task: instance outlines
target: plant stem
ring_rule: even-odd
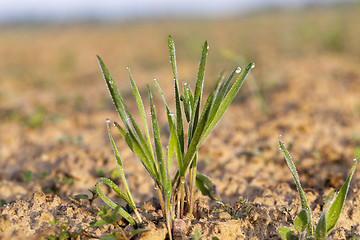
[[[156,187],[158,193],[161,209],[163,214],[163,218],[166,219],[166,213],[165,206],[164,202],[163,195],[160,188],[158,187]]]
[[[127,240],[128,238],[122,228],[116,223],[114,223],[114,225],[118,230],[123,237],[123,238]]]
[[[139,213],[136,208],[134,209],[133,209],[137,218],[138,218],[140,224],[141,223],[143,222],[141,217]]]
[[[189,213],[192,215],[194,215],[194,209],[195,191],[196,180],[197,162],[197,154],[195,154],[194,159],[191,165],[190,170],[190,201],[189,206],[190,204],[190,209]]]
[[[184,209],[184,203],[185,193],[184,189],[185,181],[184,177],[181,177],[180,182],[180,219],[184,218],[183,217]]]

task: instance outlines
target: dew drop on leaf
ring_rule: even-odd
[[[240,73],[241,72],[241,68],[239,67],[238,66],[235,72],[238,73]]]

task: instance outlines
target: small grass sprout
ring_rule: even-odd
[[[172,219],[183,217],[185,205],[190,214],[194,214],[194,200],[197,171],[198,150],[207,136],[219,121],[239,91],[247,75],[254,66],[252,62],[241,72],[239,66],[233,70],[228,79],[224,82],[224,73],[220,74],[215,88],[203,102],[203,94],[205,71],[205,66],[209,48],[206,40],[203,45],[197,78],[194,91],[187,83],[182,85],[182,95],[179,85],[174,42],[171,36],[168,36],[168,44],[174,83],[174,91],[175,111],[171,111],[166,101],[164,94],[157,81],[154,79],[155,86],[164,102],[168,126],[168,143],[163,145],[151,88],[147,86],[150,109],[150,117],[151,129],[149,126],[142,98],[128,67],[131,88],[141,117],[141,125],[135,121],[102,59],[98,56],[99,64],[114,104],[122,123],[113,123],[128,146],[137,157],[153,180],[157,190],[163,214],[168,230],[169,238],[172,239],[171,232]],[[111,187],[134,211],[140,223],[141,218],[137,211],[126,181],[121,158],[110,132],[109,120],[107,120],[107,128],[109,136],[117,161],[122,182],[125,189],[124,193],[112,180],[105,178],[100,178],[96,184],[96,190],[101,199],[109,206],[114,209],[119,205],[111,200],[101,191],[100,183],[104,183]],[[118,212],[136,228],[138,222],[126,211],[124,207],[120,207]],[[170,171],[175,156],[177,167],[176,173],[172,176]],[[235,75],[239,75],[231,87],[231,82]],[[168,145],[165,150],[164,145]]]
[[[279,147],[283,154],[291,172],[299,194],[302,209],[294,219],[294,227],[298,234],[297,235],[293,229],[286,227],[279,227],[278,232],[282,239],[287,240],[303,240],[308,239],[321,240],[325,240],[327,235],[333,230],[340,216],[347,195],[351,180],[357,165],[358,159],[354,159],[354,163],[349,176],[337,194],[332,190],[326,199],[324,209],[315,228],[313,224],[311,209],[310,210],[304,190],[301,186],[298,174],[296,170],[295,165],[290,155],[282,141],[279,139]]]
[[[114,226],[116,230],[112,233],[102,237],[101,239],[106,240],[114,239],[129,240],[141,233],[149,230],[138,228],[134,230],[129,233],[125,232],[119,225],[118,223],[120,219],[119,211],[121,207],[121,205],[117,205],[112,211],[112,209],[108,209],[104,206],[102,207],[102,211],[99,212],[98,215],[102,220],[94,222],[90,225],[93,227],[101,227],[105,225],[109,225],[109,224]]]

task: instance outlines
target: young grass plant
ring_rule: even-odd
[[[283,240],[299,240],[306,239],[325,240],[326,236],[334,229],[339,218],[347,195],[351,180],[357,165],[358,160],[355,158],[350,174],[338,193],[336,195],[334,190],[329,194],[325,202],[324,208],[317,225],[315,229],[312,218],[311,210],[308,204],[305,193],[301,186],[298,174],[296,170],[295,165],[290,155],[282,141],[279,139],[279,146],[285,158],[294,179],[300,198],[302,210],[299,212],[294,221],[294,226],[298,234],[295,233],[291,228],[283,227],[278,228],[278,232]]]
[[[149,126],[142,98],[128,68],[130,80],[133,93],[141,118],[141,125],[145,132],[140,131],[139,123],[135,121],[102,59],[97,57],[110,94],[122,123],[113,122],[120,134],[134,154],[135,154],[152,178],[157,189],[164,217],[166,221],[170,240],[171,238],[171,223],[174,218],[183,218],[185,205],[191,215],[194,210],[194,199],[198,153],[199,148],[205,139],[221,118],[237,94],[250,70],[254,67],[254,63],[250,63],[242,72],[240,68],[236,67],[225,82],[223,72],[219,78],[215,88],[210,94],[204,104],[203,97],[203,91],[206,61],[208,53],[208,43],[204,42],[194,91],[186,84],[181,85],[184,94],[180,95],[174,41],[169,35],[168,44],[174,81],[174,91],[175,111],[171,112],[158,82],[154,79],[155,85],[163,100],[170,134],[166,150],[164,154],[159,125],[153,98],[152,90],[147,86],[150,108],[150,117],[151,129]],[[118,204],[109,199],[100,189],[100,182],[104,183],[111,187],[135,212],[140,223],[141,221],[126,181],[120,156],[110,132],[108,120],[107,122],[108,132],[119,168],[122,181],[126,190],[126,194],[111,180],[101,177],[96,184],[96,190],[102,200],[112,208],[116,208]],[[134,226],[138,226],[135,220],[123,207],[119,207],[118,212]],[[174,155],[177,163],[177,173],[172,177],[170,171]],[[230,86],[232,80],[236,74],[240,74],[231,87]],[[184,135],[187,130],[187,139]]]

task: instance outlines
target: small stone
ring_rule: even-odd
[[[231,216],[228,212],[220,212],[218,216],[219,220],[231,220],[232,217]]]
[[[173,222],[173,239],[176,240],[183,240],[187,239],[186,235],[185,234],[186,223],[181,219],[175,219]]]

